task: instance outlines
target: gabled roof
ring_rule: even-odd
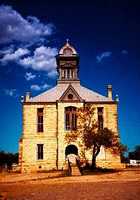
[[[82,102],[83,100],[79,95],[72,85],[70,83],[68,87],[60,98],[59,101],[67,102],[68,101],[75,101]],[[69,95],[72,95],[72,98],[69,98]]]
[[[57,84],[56,86],[51,89],[50,89],[45,92],[40,94],[40,95],[33,97],[30,98],[30,102],[55,102],[59,100],[65,92],[69,86],[69,84],[67,83],[62,84],[61,82],[61,84]],[[85,101],[86,102],[114,102],[110,98],[103,96],[87,88],[80,85],[80,83],[71,83],[71,85],[77,93],[81,99]]]

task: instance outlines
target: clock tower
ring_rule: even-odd
[[[79,57],[75,49],[70,45],[68,39],[66,43],[60,50],[59,53],[56,58],[57,62],[58,79],[58,83],[67,83],[76,82],[80,82],[78,77],[79,61]]]

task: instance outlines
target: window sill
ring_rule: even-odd
[[[77,129],[73,129],[69,130],[65,129],[66,132],[70,132],[77,131]]]
[[[37,132],[37,134],[43,134],[44,132],[45,131],[41,132]]]
[[[38,162],[43,161],[45,160],[43,159],[37,159],[36,161]]]

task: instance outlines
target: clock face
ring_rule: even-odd
[[[72,50],[69,48],[65,48],[63,52],[65,54],[63,55],[69,56],[73,54]]]

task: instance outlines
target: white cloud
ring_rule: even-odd
[[[51,78],[56,78],[57,74],[57,71],[55,70],[51,70],[53,71],[48,72],[47,76]]]
[[[51,86],[47,84],[42,85],[34,84],[35,85],[31,85],[30,89],[31,87],[31,91],[32,90],[38,91],[47,89]]]
[[[27,81],[34,80],[32,79],[36,78],[36,75],[30,72],[26,72],[25,76],[24,76]]]
[[[12,45],[10,45],[10,46],[5,48],[1,50],[0,51],[0,55],[2,56],[6,54],[10,54],[13,53],[14,50]]]
[[[48,77],[52,78],[56,77],[57,74],[56,69],[56,59],[55,57],[57,53],[57,49],[56,48],[46,47],[42,45],[43,46],[38,47],[34,50],[33,55],[30,56],[31,52],[29,49],[25,48],[18,48],[18,49],[14,51],[14,47],[7,49],[2,51],[3,56],[0,60],[0,62],[4,65],[11,61],[15,62],[20,65],[24,67],[25,69],[30,68],[36,71],[46,71],[46,73],[48,76]],[[34,78],[33,74],[27,72],[27,73],[25,76],[26,80],[30,80]]]
[[[13,51],[11,50],[12,51],[7,53],[7,51],[1,60],[0,58],[0,61],[4,64],[5,64],[10,61],[18,61],[21,57],[26,55],[30,53],[31,52],[27,49],[23,48],[18,48],[15,52],[11,52]]]
[[[0,60],[1,64],[6,65],[7,63],[11,61],[16,63],[19,65],[23,66],[25,69],[30,68],[37,71],[45,71],[48,76],[48,77],[52,78],[56,77],[56,61],[55,57],[57,53],[57,49],[55,48],[50,47],[46,47],[42,44],[46,44],[47,41],[48,43],[48,36],[52,34],[53,28],[53,24],[49,24],[41,23],[39,19],[36,17],[32,16],[24,17],[10,6],[6,6],[2,5],[0,7],[0,44],[4,44],[6,46],[1,50],[0,51]],[[35,78],[32,74],[26,74],[25,79],[27,80]],[[30,48],[33,43],[33,48]],[[40,44],[40,47],[35,47]]]
[[[13,97],[17,96],[17,90],[15,89],[5,89],[4,91],[7,96],[10,96],[12,97],[15,96]]]
[[[97,62],[101,62],[104,58],[110,57],[112,54],[112,52],[108,51],[101,53],[101,55],[96,56]]]
[[[42,71],[48,71],[46,72],[56,71],[56,61],[55,57],[57,53],[57,50],[58,49],[49,47],[41,46],[37,48],[36,48],[34,52],[33,56],[29,56],[19,60],[19,65],[20,63],[23,67],[28,68],[32,68],[33,70]]]
[[[42,90],[48,89],[50,86],[51,85],[45,84],[41,86]]]
[[[121,53],[124,54],[128,54],[128,51],[126,50],[122,50]]]
[[[0,7],[0,25],[1,29],[0,34],[0,43],[7,43],[15,41],[22,42],[37,42],[45,39],[45,37],[52,34],[53,25],[51,24],[45,24],[41,23],[39,19],[33,16],[29,16],[26,18],[22,17],[19,13],[10,6],[6,6],[2,5]]]
[[[40,86],[37,84],[33,84],[35,85],[31,85],[30,89],[31,87],[31,91],[32,90],[38,91],[41,90]]]

